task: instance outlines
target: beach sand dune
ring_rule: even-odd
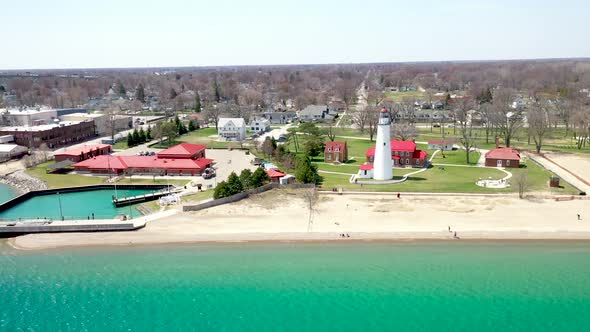
[[[400,199],[390,195],[321,195],[310,224],[309,211],[299,191],[273,190],[238,202],[189,213],[182,212],[150,222],[145,228],[132,232],[34,234],[18,237],[11,242],[17,247],[25,249],[38,249],[68,246],[97,245],[121,245],[221,241],[326,240],[344,241],[339,234],[347,233],[357,240],[412,239],[453,239],[453,233],[448,231],[448,227],[462,239],[590,239],[590,203],[586,200],[576,200],[557,202],[550,199],[521,200],[515,197],[451,196],[415,196],[405,195]],[[577,214],[582,215],[582,220],[577,220]]]

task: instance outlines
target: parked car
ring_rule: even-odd
[[[212,168],[206,168],[203,172],[202,177],[205,179],[209,179],[217,175],[214,169]]]
[[[251,162],[251,164],[257,166],[261,165],[264,161],[262,158],[259,158],[258,157],[254,158]]]

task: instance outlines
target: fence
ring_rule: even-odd
[[[271,183],[243,192],[227,197],[222,198],[199,204],[193,205],[183,206],[183,212],[192,211],[197,211],[225,204],[236,202],[243,199],[248,197],[249,195],[258,194],[272,189],[279,188],[290,188],[295,189],[308,188],[312,188],[315,186],[312,184],[294,184],[282,185],[275,183]]]

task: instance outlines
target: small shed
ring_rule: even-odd
[[[359,178],[373,178],[373,168],[374,170],[373,164],[370,164],[366,163],[361,165],[360,164],[358,175]]]

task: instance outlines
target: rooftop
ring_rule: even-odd
[[[162,158],[166,158],[168,156],[176,156],[180,157],[181,156],[190,157],[206,149],[205,145],[194,144],[188,143],[183,143],[176,145],[162,151],[158,152],[158,157]]]
[[[501,148],[496,148],[491,150],[485,154],[485,158],[497,159],[516,160],[520,160],[520,155],[518,151],[514,149],[505,147],[499,147]]]
[[[0,131],[22,131],[26,132],[43,131],[50,130],[54,128],[75,125],[81,123],[80,121],[60,121],[62,122],[52,124],[48,124],[33,126],[16,126],[0,127]]]
[[[93,144],[89,145],[83,145],[85,146],[69,149],[66,148],[63,152],[59,153],[56,153],[55,156],[77,156],[101,149],[103,149],[112,146],[108,144]]]

